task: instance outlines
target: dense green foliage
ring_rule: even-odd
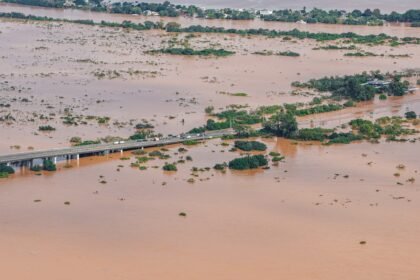
[[[220,130],[226,129],[231,127],[238,128],[244,125],[251,125],[261,123],[262,119],[261,115],[254,112],[248,112],[244,110],[240,110],[230,109],[231,110],[226,110],[216,114],[212,114],[220,120],[219,122],[212,119],[207,120],[207,124],[201,127],[192,129],[189,133],[201,133],[207,130],[209,131]]]
[[[7,166],[6,164],[0,164],[0,173],[12,174],[16,172],[14,170],[11,166]]]
[[[235,141],[234,143],[234,147],[239,149],[243,151],[265,151],[267,148],[267,146],[263,143],[256,141]]]
[[[298,109],[294,111],[293,112],[294,115],[299,116],[304,116],[314,114],[329,112],[336,111],[340,110],[344,108],[344,106],[339,104],[326,104],[322,105],[319,105],[303,109]]]
[[[43,162],[43,170],[50,171],[56,171],[56,166],[53,161],[46,159]]]
[[[363,72],[365,73],[348,76],[325,77],[320,79],[313,79],[305,83],[295,82],[291,84],[296,87],[308,88],[312,88],[322,92],[331,92],[334,97],[345,98],[356,101],[364,101],[373,99],[376,93],[388,92],[391,95],[400,96],[405,94],[408,88],[408,82],[402,82],[399,77],[392,77],[392,81],[388,83],[386,78],[391,78],[379,72],[373,72],[369,73]]]
[[[353,129],[358,131],[358,133],[366,139],[378,139],[383,135],[388,137],[388,139],[393,139],[398,136],[405,135],[409,135],[415,133],[415,130],[406,128],[402,125],[403,119],[399,117],[385,117],[378,119],[374,122],[368,120],[358,119],[352,120],[350,123]]]
[[[155,15],[171,17],[185,16],[212,19],[250,20],[259,17],[263,20],[270,21],[278,21],[289,22],[304,21],[308,23],[344,24],[361,25],[382,25],[384,21],[393,22],[411,22],[415,26],[420,20],[420,9],[412,9],[403,13],[393,12],[383,15],[379,9],[354,10],[348,13],[342,10],[325,10],[314,8],[308,12],[305,7],[301,10],[292,10],[288,9],[280,10],[276,10],[269,14],[265,14],[260,11],[225,8],[217,9],[203,9],[194,5],[181,5],[173,4],[168,1],[160,3],[134,2],[111,2],[111,4],[102,0],[93,0],[89,1],[81,0],[74,0],[74,6],[98,11],[108,11],[112,13],[135,14]],[[63,0],[2,0],[5,2],[36,6],[61,8],[65,7],[70,3]]]
[[[113,13],[136,14],[140,14],[144,13],[148,11],[157,13],[161,16],[176,17],[180,15],[180,13],[175,5],[172,4],[167,1],[161,3],[150,3],[140,2],[142,3],[119,2],[113,3],[110,7],[110,11]]]
[[[326,129],[318,127],[314,128],[306,128],[300,129],[287,138],[289,138],[304,141],[319,141],[328,144],[347,144],[356,141],[365,139],[368,140],[376,140],[384,136],[386,136],[388,140],[394,140],[398,136],[414,134],[416,130],[406,128],[401,124],[405,123],[403,119],[399,117],[384,117],[378,119],[374,122],[362,119],[355,119],[349,122],[353,131],[347,132],[336,132],[330,129]]]
[[[416,112],[412,111],[409,111],[405,113],[405,117],[408,119],[416,119],[417,117],[417,116]]]
[[[349,132],[343,133],[345,132],[336,133],[334,132],[328,136],[328,144],[348,144],[354,141],[358,141],[363,139],[362,136],[354,134],[353,132]]]
[[[308,128],[300,129],[296,135],[293,137],[296,139],[306,141],[324,141],[327,137],[327,133],[331,133],[331,130],[324,129],[319,127],[315,128]]]
[[[318,141],[323,142],[329,144],[337,144],[339,143],[343,144],[347,144],[353,141],[361,140],[362,137],[351,132],[344,133],[344,132],[337,133],[329,129],[325,129],[318,127],[315,128],[308,128],[300,129],[297,134],[292,138],[294,139],[304,141]]]
[[[287,9],[274,11],[273,14],[261,16],[262,19],[270,21],[296,22],[301,20],[310,23],[344,24],[359,25],[382,25],[383,21],[394,22],[416,22],[420,21],[420,10],[409,10],[404,13],[393,12],[389,14],[382,14],[379,9],[361,11],[356,9],[349,13],[339,10],[332,10],[328,11],[315,8],[310,11],[304,10],[293,10]]]
[[[177,166],[175,164],[165,163],[163,167],[161,168],[165,171],[177,171]]]
[[[223,9],[202,9],[196,6],[192,5],[187,6],[183,5],[176,5],[166,1],[162,3],[131,3],[127,2],[113,3],[110,7],[110,11],[113,13],[136,14],[146,14],[155,13],[160,16],[177,17],[181,15],[190,16],[195,16],[199,18],[218,19],[246,20],[255,18],[255,13],[248,11],[231,9],[227,8]]]
[[[230,161],[228,165],[230,169],[238,170],[242,170],[255,169],[264,166],[266,166],[268,163],[267,159],[262,155],[258,155],[250,156],[249,155],[241,158],[237,158],[231,161]]]
[[[223,111],[214,115],[220,119],[224,119],[228,121],[232,121],[232,123],[240,125],[250,125],[260,123],[262,120],[261,116],[255,113],[244,111],[246,110],[237,110],[233,109],[229,110]]]
[[[274,115],[267,121],[263,124],[264,128],[264,130],[278,136],[289,138],[295,135],[298,130],[298,124],[295,117],[292,113],[285,113],[281,112]]]
[[[137,131],[132,135],[128,138],[131,140],[143,140],[149,137],[152,137],[153,133],[151,130],[141,130]]]
[[[190,146],[198,145],[200,142],[197,140],[185,140],[183,143],[183,145]]]

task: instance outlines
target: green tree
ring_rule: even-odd
[[[264,124],[264,128],[269,131],[275,134],[275,135],[288,138],[296,134],[296,133],[298,129],[298,124],[294,115],[290,113],[279,113],[275,115],[270,119],[270,120],[265,123]]]
[[[47,159],[43,161],[43,169],[47,171],[56,171],[56,165],[51,160],[47,160]]]
[[[408,86],[406,83],[402,82],[401,81],[400,77],[394,77],[393,81],[389,84],[389,88],[388,89],[391,94],[395,96],[403,96],[408,88]]]

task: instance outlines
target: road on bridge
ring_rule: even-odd
[[[202,134],[188,134],[180,136],[176,136],[135,141],[120,141],[113,143],[105,143],[81,146],[77,146],[30,152],[5,155],[0,155],[0,164],[20,164],[24,162],[30,162],[36,159],[55,159],[58,157],[78,157],[84,155],[90,155],[102,153],[137,149],[174,144],[181,143],[190,140],[195,140],[200,141],[234,134],[233,130],[226,130],[222,131],[218,131]]]

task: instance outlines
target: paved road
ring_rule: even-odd
[[[5,155],[0,155],[0,164],[17,163],[39,159],[82,155],[102,153],[103,152],[108,152],[137,149],[150,147],[167,145],[181,143],[190,140],[205,140],[220,137],[227,135],[232,135],[234,131],[216,131],[209,133],[196,135],[185,135],[182,137],[168,137],[157,140],[127,141],[121,141],[117,144],[111,143],[97,144],[82,146],[78,146],[30,152]]]

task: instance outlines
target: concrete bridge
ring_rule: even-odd
[[[42,160],[47,159],[52,160],[55,164],[59,158],[68,159],[79,159],[80,157],[93,155],[113,153],[116,152],[121,152],[128,150],[141,149],[151,147],[161,146],[180,143],[190,140],[195,140],[200,141],[234,134],[234,131],[230,130],[225,130],[223,131],[217,131],[200,134],[188,134],[180,136],[174,136],[157,139],[158,138],[134,141],[120,141],[113,143],[94,144],[90,145],[69,147],[38,151],[5,155],[0,155],[0,164],[31,167],[33,165],[33,161],[38,159]]]

